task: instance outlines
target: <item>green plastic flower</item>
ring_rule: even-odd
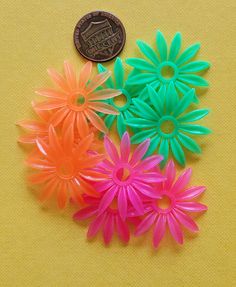
[[[141,99],[134,99],[135,113],[137,116],[127,120],[127,124],[133,127],[138,127],[142,129],[131,138],[132,142],[136,144],[141,142],[147,138],[151,138],[151,143],[147,155],[154,153],[156,151],[165,157],[161,165],[164,166],[171,152],[173,156],[180,165],[184,166],[186,161],[184,148],[194,153],[201,153],[201,149],[195,140],[188,135],[205,135],[211,132],[207,127],[190,123],[201,119],[209,113],[209,109],[197,109],[189,111],[189,107],[193,100],[194,94],[194,89],[191,90],[184,94],[180,100],[172,82],[168,87],[162,86],[158,93],[148,84],[148,95],[152,106],[149,105]]]
[[[130,86],[126,83],[124,75],[124,68],[121,60],[118,56],[114,64],[113,80],[111,76],[105,83],[107,88],[118,89],[122,90],[122,95],[119,96],[113,99],[113,98],[106,100],[107,103],[112,106],[119,111],[119,115],[106,115],[100,114],[105,117],[105,124],[109,130],[113,124],[116,124],[119,136],[122,137],[123,133],[128,129],[125,122],[127,118],[133,117],[132,110],[134,110],[133,97],[137,97],[140,92],[143,88],[143,86],[140,91],[140,86]],[[108,70],[102,64],[98,64],[98,70],[100,73]],[[137,72],[134,68],[132,74],[136,74]],[[132,131],[134,132],[137,130],[133,127]],[[123,100],[121,103],[121,98]]]
[[[209,63],[205,61],[193,61],[193,60],[200,48],[200,44],[197,43],[189,47],[180,54],[182,38],[180,32],[176,33],[171,43],[169,51],[166,41],[162,33],[158,30],[156,37],[157,52],[152,49],[148,44],[140,40],[137,41],[137,45],[142,53],[147,59],[137,58],[130,58],[126,60],[126,63],[135,68],[141,71],[139,74],[135,74],[128,79],[128,84],[133,85],[146,84],[150,84],[154,89],[158,89],[164,85],[165,86],[172,82],[180,93],[184,94],[192,88],[195,87],[208,87],[208,82],[200,76],[196,74],[210,67]],[[199,100],[195,96],[194,101],[196,102]]]

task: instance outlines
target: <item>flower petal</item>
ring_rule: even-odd
[[[135,165],[142,159],[148,149],[148,148],[150,144],[150,139],[146,139],[145,141],[138,145],[138,146],[134,151],[130,161],[130,165],[134,166]]]
[[[77,212],[73,215],[73,219],[76,220],[84,220],[89,218],[93,216],[97,213],[97,207],[95,206],[89,206],[87,207],[82,209]]]
[[[104,72],[95,76],[89,83],[86,88],[86,90],[88,94],[92,92],[97,88],[103,84],[111,75],[111,72],[109,71],[105,72]]]
[[[209,62],[201,61],[194,61],[192,62],[191,62],[179,68],[180,73],[188,73],[192,72],[193,73],[201,71],[206,69],[210,67],[210,63]]]
[[[199,145],[197,144],[195,140],[192,139],[188,136],[182,133],[179,133],[178,136],[177,136],[181,144],[187,149],[194,153],[199,153],[197,154],[201,153],[201,149]]]
[[[114,84],[112,79],[110,76],[104,83],[108,88],[112,88],[112,89],[114,88]],[[99,73],[107,72],[109,70],[101,64],[98,64],[97,67]]]
[[[187,200],[195,198],[202,194],[206,189],[206,187],[204,186],[194,186],[196,187],[192,187],[188,189],[183,192],[176,194],[177,200]]]
[[[158,152],[158,154],[162,155],[164,158],[162,162],[161,161],[161,166],[165,165],[166,162],[168,158],[169,152],[169,141],[166,139],[162,139]]]
[[[143,142],[146,138],[150,138],[157,133],[156,129],[153,128],[153,129],[144,130],[136,133],[131,137],[131,141],[133,144],[137,144]],[[152,139],[151,140],[152,142]]]
[[[194,202],[176,202],[176,207],[177,207],[182,210],[189,212],[199,212],[204,211],[208,209],[206,205],[200,203]]]
[[[172,213],[179,222],[181,224],[185,227],[191,231],[195,232],[199,231],[199,229],[197,225],[192,219],[191,217],[184,213],[179,210],[175,209],[172,212]]]
[[[126,130],[126,128],[124,118],[121,112],[119,116],[117,116],[117,128],[119,136],[122,137]]]
[[[67,107],[63,107],[59,109],[55,112],[53,114],[50,120],[50,123],[54,126],[56,126],[64,120],[67,116],[70,111]]]
[[[178,59],[177,58],[176,64],[179,66],[185,63],[191,59],[196,55],[200,48],[200,44],[199,43],[195,43],[197,44],[194,44],[189,47],[182,53]]]
[[[156,137],[155,135],[152,139],[151,137],[151,140],[148,151],[146,152],[145,156],[149,156],[153,154],[157,148],[161,139],[161,138],[158,134]]]
[[[205,87],[209,86],[209,83],[203,78],[197,75],[191,74],[182,74],[178,76],[178,79],[183,82],[187,83],[191,85],[201,87]]]
[[[130,153],[130,138],[128,132],[125,132],[123,136],[122,137],[120,147],[120,155],[122,160],[126,162],[128,161]]]
[[[149,127],[155,127],[157,126],[156,122],[140,118],[131,118],[126,120],[127,125],[134,127],[144,128]]]
[[[118,206],[119,214],[122,220],[125,220],[127,215],[127,192],[126,187],[125,189],[124,187],[119,190],[118,199]]]
[[[147,170],[152,169],[152,168],[157,166],[163,159],[163,156],[159,155],[154,155],[150,156],[146,158],[141,162],[137,165],[137,168],[141,170]]]
[[[104,144],[107,152],[109,156],[114,163],[115,165],[118,160],[119,162],[119,155],[117,151],[116,147],[109,137],[105,136],[104,140]]]
[[[129,229],[126,223],[123,221],[122,220],[119,216],[116,216],[116,225],[118,234],[121,240],[127,243],[129,241],[130,235]]]
[[[160,242],[164,236],[165,235],[166,225],[166,216],[160,214],[156,222],[153,233],[153,245],[156,249],[157,248]]]
[[[166,61],[167,59],[167,44],[165,39],[164,36],[161,31],[158,31],[156,37],[156,43],[160,56],[160,57],[162,61]]]
[[[135,209],[140,215],[143,215],[144,211],[144,207],[139,195],[137,193],[133,187],[128,185],[127,188],[128,196],[130,201],[132,205]]]
[[[192,111],[184,115],[177,120],[180,122],[191,122],[199,120],[204,117],[209,113],[209,109],[199,109]]]
[[[114,230],[114,218],[112,214],[108,214],[105,222],[103,228],[103,236],[105,245],[108,245],[110,242],[112,238]]]
[[[67,201],[67,184],[64,182],[63,182],[59,185],[57,193],[57,199],[58,207],[61,209],[65,208]]]
[[[128,78],[126,82],[126,84],[131,85],[141,85],[150,83],[156,80],[157,78],[157,74],[151,73],[142,73],[138,74]]]
[[[138,99],[133,99],[133,101],[135,108],[136,111],[134,112],[140,116],[144,117],[144,118],[149,120],[154,121],[158,120],[159,118],[154,110],[147,104],[142,100]]]
[[[106,116],[104,121],[107,128],[110,129],[112,125],[113,124],[115,119],[116,119],[116,116],[114,115],[108,115]]]
[[[181,114],[189,107],[192,102],[194,97],[195,91],[196,90],[192,89],[182,97],[178,103],[173,111],[173,115],[174,117],[178,117]]]
[[[132,186],[133,188],[146,196],[150,197],[151,198],[156,198],[154,199],[160,198],[160,195],[158,194],[157,193],[154,189],[150,184],[139,181],[136,181],[132,183]]]
[[[40,199],[39,197],[40,201],[44,201],[49,199],[56,190],[58,185],[58,181],[54,178],[51,179],[51,180],[46,183],[41,192]]]
[[[89,127],[85,114],[82,112],[78,113],[77,112],[76,123],[77,121],[76,125],[77,123],[77,128],[79,135],[82,139],[88,135],[89,133]]]
[[[137,227],[135,231],[135,236],[139,236],[141,235],[150,229],[150,228],[153,224],[157,216],[157,214],[153,212],[152,212],[148,214],[141,222]]]
[[[179,129],[183,131],[191,134],[200,135],[206,135],[211,133],[211,130],[205,127],[199,125],[185,124],[187,125],[182,124],[180,126],[179,124]]]
[[[141,52],[145,55],[147,59],[149,59],[156,65],[158,65],[160,61],[159,60],[157,55],[153,49],[146,43],[140,40],[137,40],[136,42]]]
[[[64,70],[66,78],[68,85],[69,86],[71,90],[75,90],[77,85],[76,75],[73,67],[69,61],[65,61],[64,64]]]
[[[165,95],[166,91],[166,87],[164,86],[161,87],[158,93],[154,90],[154,88],[149,85],[147,85],[148,89],[148,92],[150,100],[155,109],[160,117],[163,115],[164,108],[163,103],[163,95]]]
[[[118,56],[117,58],[114,65],[114,73],[116,84],[116,88],[120,89],[123,88],[124,82],[124,71],[121,59]]]
[[[156,67],[146,61],[146,60],[138,58],[128,58],[126,61],[127,64],[133,67],[143,71],[154,72],[155,74],[156,70]]]
[[[47,70],[48,73],[53,82],[63,90],[63,91],[68,92],[68,86],[64,77],[61,75],[55,70],[50,68],[50,69]]]
[[[170,141],[170,147],[175,159],[177,160],[180,165],[185,166],[186,160],[184,152],[181,146],[177,140],[175,139],[177,138],[172,138]]]
[[[89,80],[91,76],[92,68],[92,62],[90,61],[88,61],[82,68],[80,72],[79,79],[78,88],[83,89],[84,89]]]
[[[174,37],[171,43],[169,55],[168,61],[173,61],[173,62],[175,61],[177,56],[179,53],[181,46],[181,41],[182,41],[181,37],[181,33],[177,32]]]
[[[119,112],[112,106],[108,104],[101,102],[90,102],[89,104],[89,108],[90,108],[98,112],[103,112],[101,113],[108,114],[119,115]]]
[[[58,99],[62,99],[64,100],[66,99],[66,95],[63,93],[59,91],[52,89],[46,88],[48,89],[38,89],[34,92],[37,94],[50,98]]]
[[[176,171],[175,166],[173,160],[171,160],[167,163],[165,173],[167,179],[164,183],[166,190],[169,190],[171,187],[174,181],[176,175]]]
[[[183,190],[189,182],[191,177],[192,171],[192,170],[193,169],[189,168],[187,169],[179,176],[177,180],[172,187],[171,190],[172,193],[177,193]]]
[[[95,236],[103,224],[106,218],[106,214],[107,216],[106,212],[105,214],[101,214],[100,216],[96,217],[96,219],[90,224],[87,234],[87,238],[89,239]]]
[[[102,198],[99,205],[98,211],[98,215],[102,214],[108,207],[111,203],[116,195],[118,190],[118,187],[112,186],[105,194]]]
[[[121,94],[121,91],[120,90],[110,89],[103,89],[101,90],[97,90],[92,93],[89,97],[90,102],[91,101],[98,100],[103,100],[113,98]]]
[[[107,128],[104,123],[102,119],[93,111],[89,109],[86,109],[85,112],[84,112],[87,117],[93,126],[97,128],[99,130],[105,133],[109,132],[108,131]]]
[[[66,102],[61,100],[47,100],[49,101],[40,102],[35,104],[35,108],[41,110],[51,110],[63,107],[66,105]]]
[[[179,225],[179,224],[171,213],[167,216],[167,221],[169,228],[170,231],[173,237],[179,244],[183,244],[183,234]]]

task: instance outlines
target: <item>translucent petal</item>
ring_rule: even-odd
[[[164,236],[166,228],[166,216],[160,214],[156,222],[153,233],[153,245],[156,249],[157,248],[160,242]]]
[[[176,90],[173,82],[169,82],[171,83],[168,86],[166,96],[166,113],[169,114],[174,110],[177,105],[179,101],[179,97]]]
[[[182,133],[179,133],[178,136],[177,136],[180,142],[183,146],[189,150],[194,153],[201,153],[201,149],[199,145],[197,144],[195,140],[192,139],[188,136]]]
[[[117,128],[119,136],[122,137],[122,136],[125,132],[126,131],[126,127],[123,115],[122,114],[121,112],[120,115],[117,116]]]
[[[68,86],[66,82],[66,81],[63,76],[59,74],[56,70],[52,69],[48,69],[47,71],[50,77],[56,85],[60,87],[60,88],[66,92],[68,91]]]
[[[161,99],[161,97],[162,93],[166,91],[166,88],[164,87],[162,87],[158,94],[149,84],[148,86],[148,91],[150,100],[153,105],[159,116],[162,116],[163,114],[164,109],[163,102]]]
[[[133,144],[137,144],[142,142],[143,141],[148,138],[150,138],[157,133],[156,129],[149,129],[147,130],[143,130],[137,133],[135,133],[135,135],[131,137],[131,141]]]
[[[123,88],[124,84],[124,71],[121,59],[118,56],[117,58],[114,65],[114,73],[116,84],[116,88],[120,89]]]
[[[79,79],[79,84],[78,84],[80,89],[86,88],[85,87],[86,85],[90,79],[92,70],[92,62],[90,61],[88,61],[82,68],[80,72]]]
[[[126,60],[126,63],[129,65],[142,71],[156,72],[156,67],[146,61],[146,60],[138,58],[130,58]]]
[[[114,230],[114,216],[112,214],[108,214],[105,222],[103,228],[103,236],[105,245],[108,245],[110,242],[112,238]]]
[[[86,90],[88,94],[92,92],[101,85],[111,76],[111,72],[109,71],[105,72],[104,72],[95,76],[89,83],[86,88]]]
[[[119,155],[115,146],[113,142],[106,136],[105,136],[104,140],[104,144],[107,152],[109,156],[114,163],[115,165],[118,160],[119,162]]]
[[[104,121],[108,129],[110,129],[116,117],[115,115],[107,115]]]
[[[180,122],[191,122],[199,120],[204,117],[209,113],[209,109],[197,109],[199,110],[195,110],[188,113],[182,116],[177,120]]]
[[[57,197],[57,203],[59,208],[61,209],[65,208],[67,201],[67,184],[64,182],[63,182],[58,186]]]
[[[35,93],[49,98],[60,99],[66,99],[66,94],[62,92],[47,88],[48,89],[39,89],[35,91]]]
[[[123,136],[121,140],[120,149],[120,153],[121,159],[125,161],[126,162],[128,161],[130,153],[130,138],[128,133],[126,131]]]
[[[106,218],[106,214],[107,216],[106,212],[105,214],[103,214],[97,217],[96,218],[90,225],[87,233],[87,238],[89,239],[95,236],[100,229],[104,222]]]
[[[97,207],[95,206],[89,206],[87,207],[82,209],[77,212],[73,215],[73,219],[76,220],[84,220],[89,218],[93,216],[97,213]]]
[[[174,37],[171,44],[170,49],[169,56],[168,60],[174,62],[176,58],[179,53],[181,46],[182,39],[181,38],[181,33],[177,32]]]
[[[97,100],[103,100],[113,98],[121,94],[121,91],[120,90],[110,89],[104,89],[100,90],[97,90],[90,95],[89,98],[90,101]]]
[[[161,139],[158,135],[152,138],[151,139],[150,145],[148,150],[145,155],[146,156],[152,155],[154,153],[158,146]],[[155,132],[156,134],[156,131]]]
[[[105,85],[109,88],[114,88],[114,84],[111,77],[110,77],[105,81]],[[100,73],[106,72],[109,70],[101,64],[98,64],[97,66],[99,74]]]
[[[179,68],[180,73],[191,73],[191,72],[193,73],[201,71],[206,69],[210,67],[210,63],[203,61],[195,61],[191,62]]]
[[[98,215],[100,215],[106,210],[113,200],[117,193],[118,189],[118,187],[116,187],[112,186],[105,194],[102,198],[99,205],[98,211]]]
[[[142,159],[146,152],[150,144],[150,139],[146,139],[145,141],[138,145],[138,146],[134,151],[132,156],[130,160],[130,165],[134,165],[133,166],[136,164]]]
[[[199,230],[198,226],[196,224],[191,218],[191,217],[184,213],[176,209],[175,208],[172,212],[172,213],[179,222],[181,224],[191,231],[196,232]]]
[[[66,105],[66,101],[62,100],[47,100],[49,101],[40,102],[35,104],[35,107],[40,110],[51,110],[56,109],[62,107],[64,107]]]
[[[134,127],[142,128],[155,127],[157,126],[156,122],[140,118],[131,118],[127,120],[126,121],[127,125]]]
[[[162,139],[159,149],[158,153],[162,155],[163,155],[164,159],[161,164],[162,166],[165,165],[166,162],[168,158],[169,152],[169,143],[167,139]]]
[[[178,80],[179,80],[194,86],[205,87],[207,87],[209,85],[207,81],[203,78],[197,75],[191,74],[181,74],[183,75],[179,75]]]
[[[108,104],[101,102],[90,102],[88,106],[90,108],[98,112],[101,112],[105,114],[109,114],[118,115],[119,113],[114,107]]]
[[[195,198],[202,194],[206,189],[206,187],[204,186],[194,186],[196,187],[192,187],[176,195],[178,201],[179,200],[187,200]]]
[[[64,70],[66,78],[68,85],[71,89],[71,90],[75,90],[77,85],[76,75],[74,70],[73,67],[69,61],[64,61]]]
[[[119,214],[122,220],[125,220],[127,215],[127,193],[126,188],[121,188],[118,195],[118,206]]]
[[[181,191],[186,187],[190,180],[192,172],[191,168],[189,168],[185,170],[178,178],[172,187],[171,190],[172,193],[177,193]]]
[[[142,53],[156,65],[158,65],[160,61],[159,60],[155,52],[149,45],[142,41],[138,40],[137,39],[137,44]]]
[[[156,39],[156,43],[160,56],[160,57],[162,61],[166,61],[167,59],[167,44],[163,34],[161,33],[163,32],[158,31],[157,34]]]
[[[176,220],[172,214],[170,214],[167,216],[167,220],[169,228],[169,229],[172,235],[176,242],[180,243],[178,244],[183,244],[183,234],[180,228],[179,224]]]
[[[191,134],[202,135],[206,135],[211,133],[211,130],[205,127],[198,125],[187,124],[185,125],[181,124],[179,127],[179,129],[181,129],[183,131],[187,132]]]
[[[116,224],[118,235],[122,241],[126,242],[126,244],[129,240],[130,236],[129,230],[127,225],[124,221],[123,222],[119,216],[116,216]]]
[[[142,201],[139,196],[135,190],[132,186],[127,186],[127,190],[129,199],[132,205],[135,209],[140,215],[143,215],[144,211],[144,209]]]
[[[177,60],[176,63],[179,66],[193,58],[197,53],[200,48],[200,44],[199,43],[195,43],[197,44],[192,45],[185,50],[180,56]]]
[[[139,99],[133,99],[133,103],[134,103],[136,109],[136,113],[141,116],[147,119],[154,121],[158,120],[159,118],[156,114],[156,112],[147,104],[143,101]]]
[[[176,207],[180,208],[182,210],[189,212],[199,212],[207,210],[207,206],[203,204],[195,202],[177,202],[176,205]]]
[[[182,97],[173,111],[173,116],[177,117],[181,114],[189,107],[193,100],[194,94],[195,93],[194,89],[192,89]]]
[[[167,178],[167,179],[164,183],[166,189],[169,190],[171,188],[174,181],[176,175],[176,171],[175,166],[173,160],[171,160],[167,163],[166,167],[165,174]]]
[[[157,79],[157,75],[153,73],[141,73],[136,75],[135,75],[129,78],[128,78],[126,83],[130,85],[141,85],[151,83],[151,82],[156,80]]]
[[[58,181],[54,178],[52,179],[46,183],[41,192],[40,199],[39,197],[40,201],[44,201],[49,199],[56,190],[58,185]]]
[[[84,112],[87,117],[93,126],[94,126],[99,130],[105,133],[109,132],[108,131],[102,119],[93,111],[89,109],[88,109]]]
[[[157,214],[153,213],[149,213],[141,222],[137,227],[135,231],[135,236],[139,236],[149,230],[150,228],[153,224],[157,216]]]
[[[175,158],[178,162],[180,165],[185,166],[185,163],[186,161],[184,152],[182,148],[178,142],[175,138],[173,138],[170,140],[170,144],[172,152]]]

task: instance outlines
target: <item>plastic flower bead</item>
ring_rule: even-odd
[[[160,182],[166,179],[157,170],[153,170],[163,158],[162,156],[156,155],[149,157],[142,161],[142,159],[149,146],[150,140],[148,139],[139,145],[134,151],[132,155],[130,155],[130,139],[129,135],[126,131],[121,139],[120,154],[119,154],[115,146],[110,139],[106,136],[104,140],[105,148],[111,160],[105,160],[100,164],[98,166],[98,171],[108,176],[106,177],[108,178],[94,185],[98,192],[105,193],[101,200],[99,207],[98,215],[100,215],[104,212],[114,199],[117,199],[118,209],[120,215],[123,220],[126,218],[128,205],[131,204],[139,214],[143,214],[144,210],[142,200],[142,196],[156,197],[155,193],[150,183]]]
[[[92,170],[104,157],[104,156],[97,153],[91,153],[89,150],[93,140],[93,134],[88,135],[76,144],[74,142],[73,125],[70,125],[60,139],[51,125],[49,128],[49,140],[48,142],[38,138],[36,142],[39,152],[34,154],[27,159],[26,163],[33,168],[39,170],[39,173],[32,174],[29,179],[32,184],[43,184],[40,199],[43,201],[49,199],[54,194],[56,194],[59,208],[64,208],[66,204],[68,197],[72,197],[77,202],[83,202],[81,194],[86,193],[94,196],[98,195],[92,186],[87,182],[92,180],[95,181],[103,179],[107,176]]]
[[[176,169],[172,160],[167,164],[165,173],[167,180],[161,184],[156,184],[156,191],[161,197],[161,199],[155,200],[151,200],[147,202],[145,207],[146,213],[141,223],[136,227],[135,235],[138,236],[144,233],[153,226],[153,246],[157,247],[164,236],[167,226],[169,229],[172,236],[178,244],[183,244],[183,237],[182,226],[193,232],[197,232],[199,230],[197,225],[189,215],[188,212],[199,212],[207,210],[207,206],[206,206],[193,200],[203,193],[207,189],[203,186],[197,186],[186,188],[191,176],[191,169],[188,169],[182,173],[175,182]]]
[[[79,76],[79,80],[77,80],[76,74],[71,64],[67,61],[64,62],[64,69],[65,77],[61,75],[53,69],[49,69],[48,72],[52,80],[61,89],[40,89],[35,92],[50,99],[46,101],[36,104],[36,108],[42,110],[53,110],[54,114],[51,120],[51,125],[56,126],[66,119],[74,125],[78,130],[82,137],[88,133],[89,126],[88,121],[99,130],[103,132],[107,132],[107,129],[102,119],[98,116],[96,112],[101,112],[105,114],[112,114],[117,115],[118,113],[113,107],[101,101],[110,98],[112,98],[120,94],[120,91],[112,89],[108,89],[96,90],[96,88],[102,85],[110,76],[110,72],[105,72],[97,75],[91,79],[92,63],[88,61],[82,68]]]
[[[137,44],[140,50],[147,59],[137,58],[130,58],[126,60],[127,63],[141,72],[129,78],[128,84],[134,85],[145,84],[150,84],[155,89],[157,89],[164,85],[167,85],[173,81],[174,87],[184,94],[192,87],[207,87],[208,83],[205,79],[195,74],[209,68],[210,64],[205,61],[193,61],[193,60],[200,48],[200,44],[198,43],[187,48],[184,52],[180,53],[182,38],[180,32],[176,33],[173,39],[169,50],[165,39],[163,35],[160,31],[157,31],[156,42],[157,51],[153,50],[149,45],[142,41],[138,40]],[[194,101],[197,101],[196,97]]]
[[[106,100],[107,103],[112,106],[119,111],[120,115],[105,115],[105,124],[109,130],[113,124],[116,124],[117,130],[120,137],[121,138],[123,134],[127,129],[126,127],[125,120],[132,116],[132,110],[134,106],[132,102],[132,98],[138,96],[141,90],[138,86],[131,86],[127,85],[124,76],[124,69],[121,58],[117,57],[114,66],[114,79],[110,78],[104,83],[107,88],[112,89],[117,89],[121,91],[121,95],[117,97]],[[98,70],[100,73],[108,70],[101,64],[98,64]]]
[[[127,120],[127,124],[131,126],[143,128],[143,130],[135,134],[132,138],[132,142],[136,144],[141,142],[146,138],[151,138],[151,143],[147,155],[151,154],[156,150],[160,154],[164,156],[164,160],[162,164],[163,166],[168,158],[170,151],[171,151],[174,157],[180,165],[185,165],[186,159],[183,147],[194,153],[201,153],[201,149],[195,140],[188,135],[205,135],[211,132],[208,128],[198,125],[192,123],[204,117],[209,113],[209,109],[198,109],[190,111],[187,110],[192,102],[194,95],[194,88],[185,94],[180,100],[172,82],[167,88],[164,86],[160,89],[158,93],[150,86],[148,86],[148,94],[152,107],[140,99],[134,99],[133,101],[136,108],[135,112],[138,117],[131,118]]]
[[[127,244],[130,238],[130,233],[128,224],[128,220],[124,221],[119,214],[117,207],[112,204],[105,209],[102,214],[99,215],[99,207],[100,199],[96,199],[91,197],[85,197],[85,202],[89,205],[76,213],[75,213],[73,217],[76,221],[81,221],[85,220],[89,218],[93,218],[88,230],[87,234],[87,238],[90,239],[94,237],[101,229],[103,233],[104,242],[107,246],[109,244],[115,231],[116,230],[120,239]]]
[[[35,144],[37,138],[42,138],[44,139],[48,137],[48,130],[50,123],[51,113],[48,111],[39,110],[35,108],[35,104],[36,103],[32,102],[32,106],[39,119],[40,120],[24,120],[17,122],[17,125],[29,131],[29,133],[25,135],[21,135],[18,140],[18,142],[26,144]]]

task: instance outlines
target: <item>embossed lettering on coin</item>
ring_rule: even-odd
[[[122,50],[124,46],[125,42],[125,30],[123,25],[118,18],[111,14],[107,12],[100,11],[96,11],[85,15],[77,24],[74,31],[74,42],[77,50],[86,58],[90,60],[98,62],[102,62],[110,60],[119,54]]]

